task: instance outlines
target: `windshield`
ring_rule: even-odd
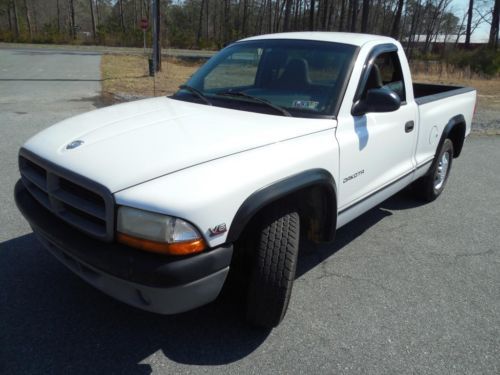
[[[262,111],[266,113],[280,114],[279,111],[273,111],[269,104],[285,109],[294,116],[317,116],[331,115],[343,93],[343,88],[350,72],[351,62],[356,50],[355,46],[337,43],[302,40],[258,40],[254,41],[236,43],[224,49],[212,58],[192,76],[186,84],[200,93],[214,105],[253,111]],[[196,98],[191,91],[185,88],[176,93],[175,98],[185,100],[200,101],[199,94]],[[234,93],[243,93],[246,95],[234,95]]]

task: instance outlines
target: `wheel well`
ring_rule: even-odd
[[[296,207],[301,221],[301,233],[305,234],[310,241],[319,242],[328,242],[334,240],[335,231],[336,227],[337,211],[335,191],[329,186],[325,184],[316,184],[292,192],[287,195],[266,203],[249,219],[247,227],[244,231],[250,230],[261,222],[261,216],[268,210],[277,205],[284,205]]]
[[[458,122],[452,127],[447,136],[452,142],[453,143],[454,153],[453,157],[455,158],[459,156],[461,152],[464,143],[466,126],[465,122]]]
[[[314,185],[296,192],[292,194],[291,199],[298,204],[299,213],[305,233],[309,239],[315,242],[325,242],[332,241],[334,237],[336,225],[337,215],[336,197],[326,186],[318,185]]]

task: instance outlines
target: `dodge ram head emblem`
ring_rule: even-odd
[[[223,223],[211,228],[209,228],[210,236],[214,236],[220,234],[221,234],[227,231],[227,228],[225,223]]]
[[[78,147],[84,143],[84,141],[80,140],[76,140],[71,142],[66,146],[66,149],[73,149]]]

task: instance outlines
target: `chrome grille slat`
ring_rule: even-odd
[[[19,167],[24,185],[34,198],[50,211],[71,225],[96,238],[108,241],[113,240],[114,224],[114,202],[111,193],[103,186],[56,165],[33,154],[25,149],[21,149],[19,157]]]

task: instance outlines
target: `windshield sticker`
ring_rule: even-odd
[[[318,106],[319,102],[313,101],[296,100],[294,101],[293,102],[293,108],[305,109],[312,110],[316,110]]]

